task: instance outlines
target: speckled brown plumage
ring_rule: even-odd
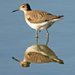
[[[30,10],[29,12],[28,10],[26,14],[25,12],[25,19],[29,21],[31,23],[40,23],[54,19],[60,19],[58,18],[63,19],[60,17],[63,17],[63,15],[59,16],[53,15],[49,13],[42,11],[34,10]]]

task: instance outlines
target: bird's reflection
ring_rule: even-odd
[[[29,67],[31,62],[36,63],[43,63],[56,62],[60,64],[64,64],[64,62],[56,56],[54,52],[47,46],[49,39],[50,38],[47,38],[47,42],[46,45],[40,44],[38,44],[38,38],[36,38],[36,45],[33,45],[27,48],[26,52],[25,50],[24,60],[22,61],[18,61],[20,60],[13,58],[15,57],[12,57],[15,61],[19,62],[21,67]]]

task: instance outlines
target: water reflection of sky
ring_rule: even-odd
[[[36,1],[32,0],[33,1],[24,0],[20,1],[16,0],[10,1],[1,0],[0,3],[1,3],[0,6],[0,60],[0,74],[3,75],[17,75],[22,75],[26,74],[29,75],[29,74],[33,75],[37,74],[44,75],[48,74],[59,75],[68,75],[75,74],[75,65],[74,67],[75,61],[75,45],[75,24],[74,17],[75,9],[74,11],[75,1],[73,0],[61,0],[63,1],[58,0],[54,0],[48,1],[50,0],[40,0]],[[61,59],[64,60],[64,65],[63,65],[56,63],[52,63],[38,64],[32,63],[30,67],[28,68],[21,68],[18,63],[13,60],[12,61],[12,56],[20,60],[23,60],[25,50],[30,46],[35,44],[35,30],[34,30],[28,26],[24,20],[24,16],[22,11],[21,13],[21,11],[14,14],[13,15],[11,11],[19,7],[22,3],[26,3],[27,2],[31,5],[32,9],[43,10],[51,13],[57,15],[61,15],[63,14],[65,16],[63,20],[57,22],[50,28],[49,29],[50,36],[49,40],[48,47],[52,49],[55,54]],[[46,31],[44,30],[39,33],[39,39],[38,43],[41,44],[45,44],[46,40]],[[43,1],[42,5],[41,3]]]

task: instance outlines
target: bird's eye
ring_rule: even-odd
[[[26,6],[21,7],[24,8]]]

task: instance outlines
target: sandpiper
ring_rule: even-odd
[[[49,34],[47,28],[50,28],[48,27],[52,26],[52,24],[61,19],[64,19],[60,17],[63,17],[63,15],[57,16],[58,15],[53,15],[49,13],[42,11],[36,10],[32,10],[29,4],[27,3],[24,4],[22,4],[19,9],[17,9],[11,12],[14,12],[20,10],[24,11],[25,17],[25,19],[27,23],[31,28],[36,29],[36,38],[38,38],[38,29],[39,29],[41,30],[46,29],[47,35],[48,38],[49,36]]]

